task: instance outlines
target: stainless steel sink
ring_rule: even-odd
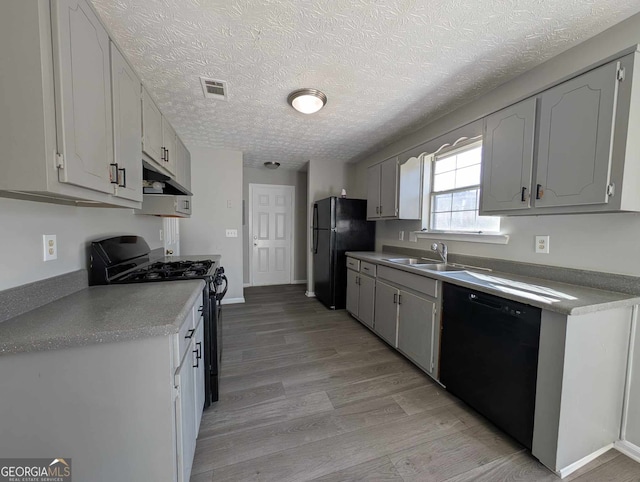
[[[393,263],[405,265],[416,266],[423,266],[427,264],[424,260],[413,258],[392,258],[390,259],[385,259],[385,261],[393,262]]]
[[[465,268],[449,264],[441,263],[437,263],[435,264],[423,264],[418,267],[421,269],[431,271],[445,272],[448,271],[464,271]]]

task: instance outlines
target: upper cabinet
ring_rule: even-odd
[[[612,151],[612,143],[615,126],[615,115],[619,78],[620,62],[612,62],[542,93],[540,103],[540,126],[537,163],[535,203],[536,207],[571,206],[607,203]]]
[[[109,166],[113,162],[110,51],[109,36],[98,18],[85,0],[60,0],[53,3],[53,36],[55,81],[58,152],[62,157],[59,163],[59,181],[108,193],[114,192]]]
[[[57,0],[50,2],[0,2],[0,56],[3,60],[3,72],[0,78],[0,88],[5,94],[0,112],[0,139],[3,174],[0,178],[0,195],[4,196],[88,206],[107,206],[140,208],[143,197],[143,158],[169,182],[174,193],[183,193],[182,185],[190,184],[190,160],[188,152],[140,82],[134,71],[111,38],[88,0]]]
[[[422,168],[423,164],[421,158],[415,157],[400,162],[400,158],[396,156],[381,163],[372,166],[367,169],[367,219],[371,220],[386,219],[420,219],[422,202],[423,172]]]
[[[5,93],[0,114],[0,139],[3,173],[0,177],[0,190],[3,196],[17,196],[31,199],[82,204],[136,207],[140,205],[131,195],[126,198],[114,196],[119,179],[114,159],[112,80],[109,36],[87,0],[61,0],[54,2],[0,2],[0,56],[3,60],[3,72],[0,78],[0,90]],[[138,184],[138,195],[143,188]]]
[[[530,194],[533,160],[534,131],[536,107],[536,98],[531,98],[492,114],[485,119],[484,126],[482,158],[482,179],[481,204],[483,211],[492,212],[526,208],[530,206]]]
[[[149,94],[144,87],[142,90],[142,126],[143,130],[142,145],[142,150],[154,164],[162,169],[166,169],[166,162],[164,158],[163,141],[163,132],[162,115]]]
[[[141,83],[116,46],[112,42],[111,47],[111,63],[113,102],[114,161],[112,176],[114,171],[117,182],[115,195],[136,201],[142,201],[142,182],[141,117]]]
[[[637,82],[639,65],[637,51],[588,71],[513,106],[488,116],[484,124],[481,214],[528,215],[599,212],[640,211],[640,139],[632,134],[640,128],[640,87]]]

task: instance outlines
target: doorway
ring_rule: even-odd
[[[284,284],[291,284],[293,279],[294,243],[293,245],[295,187],[286,185],[249,184],[249,224],[250,282],[252,286],[258,286]]]

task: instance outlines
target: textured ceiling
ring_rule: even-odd
[[[245,166],[261,166],[264,161],[277,161],[287,168],[300,168],[308,159],[353,161],[360,159],[434,118],[501,84],[575,44],[640,11],[637,0],[191,0],[92,0],[111,32],[141,76],[163,112],[188,145],[243,150]],[[326,107],[315,115],[297,114],[286,102],[288,93],[303,86],[320,89],[329,97]],[[228,81],[228,101],[204,99],[199,75]]]

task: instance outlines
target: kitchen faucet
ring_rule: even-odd
[[[442,243],[433,243],[431,246],[432,251],[434,251],[440,256],[442,260],[445,264],[447,263],[448,253],[448,249],[446,244],[441,242]],[[438,249],[440,245],[441,249]]]

